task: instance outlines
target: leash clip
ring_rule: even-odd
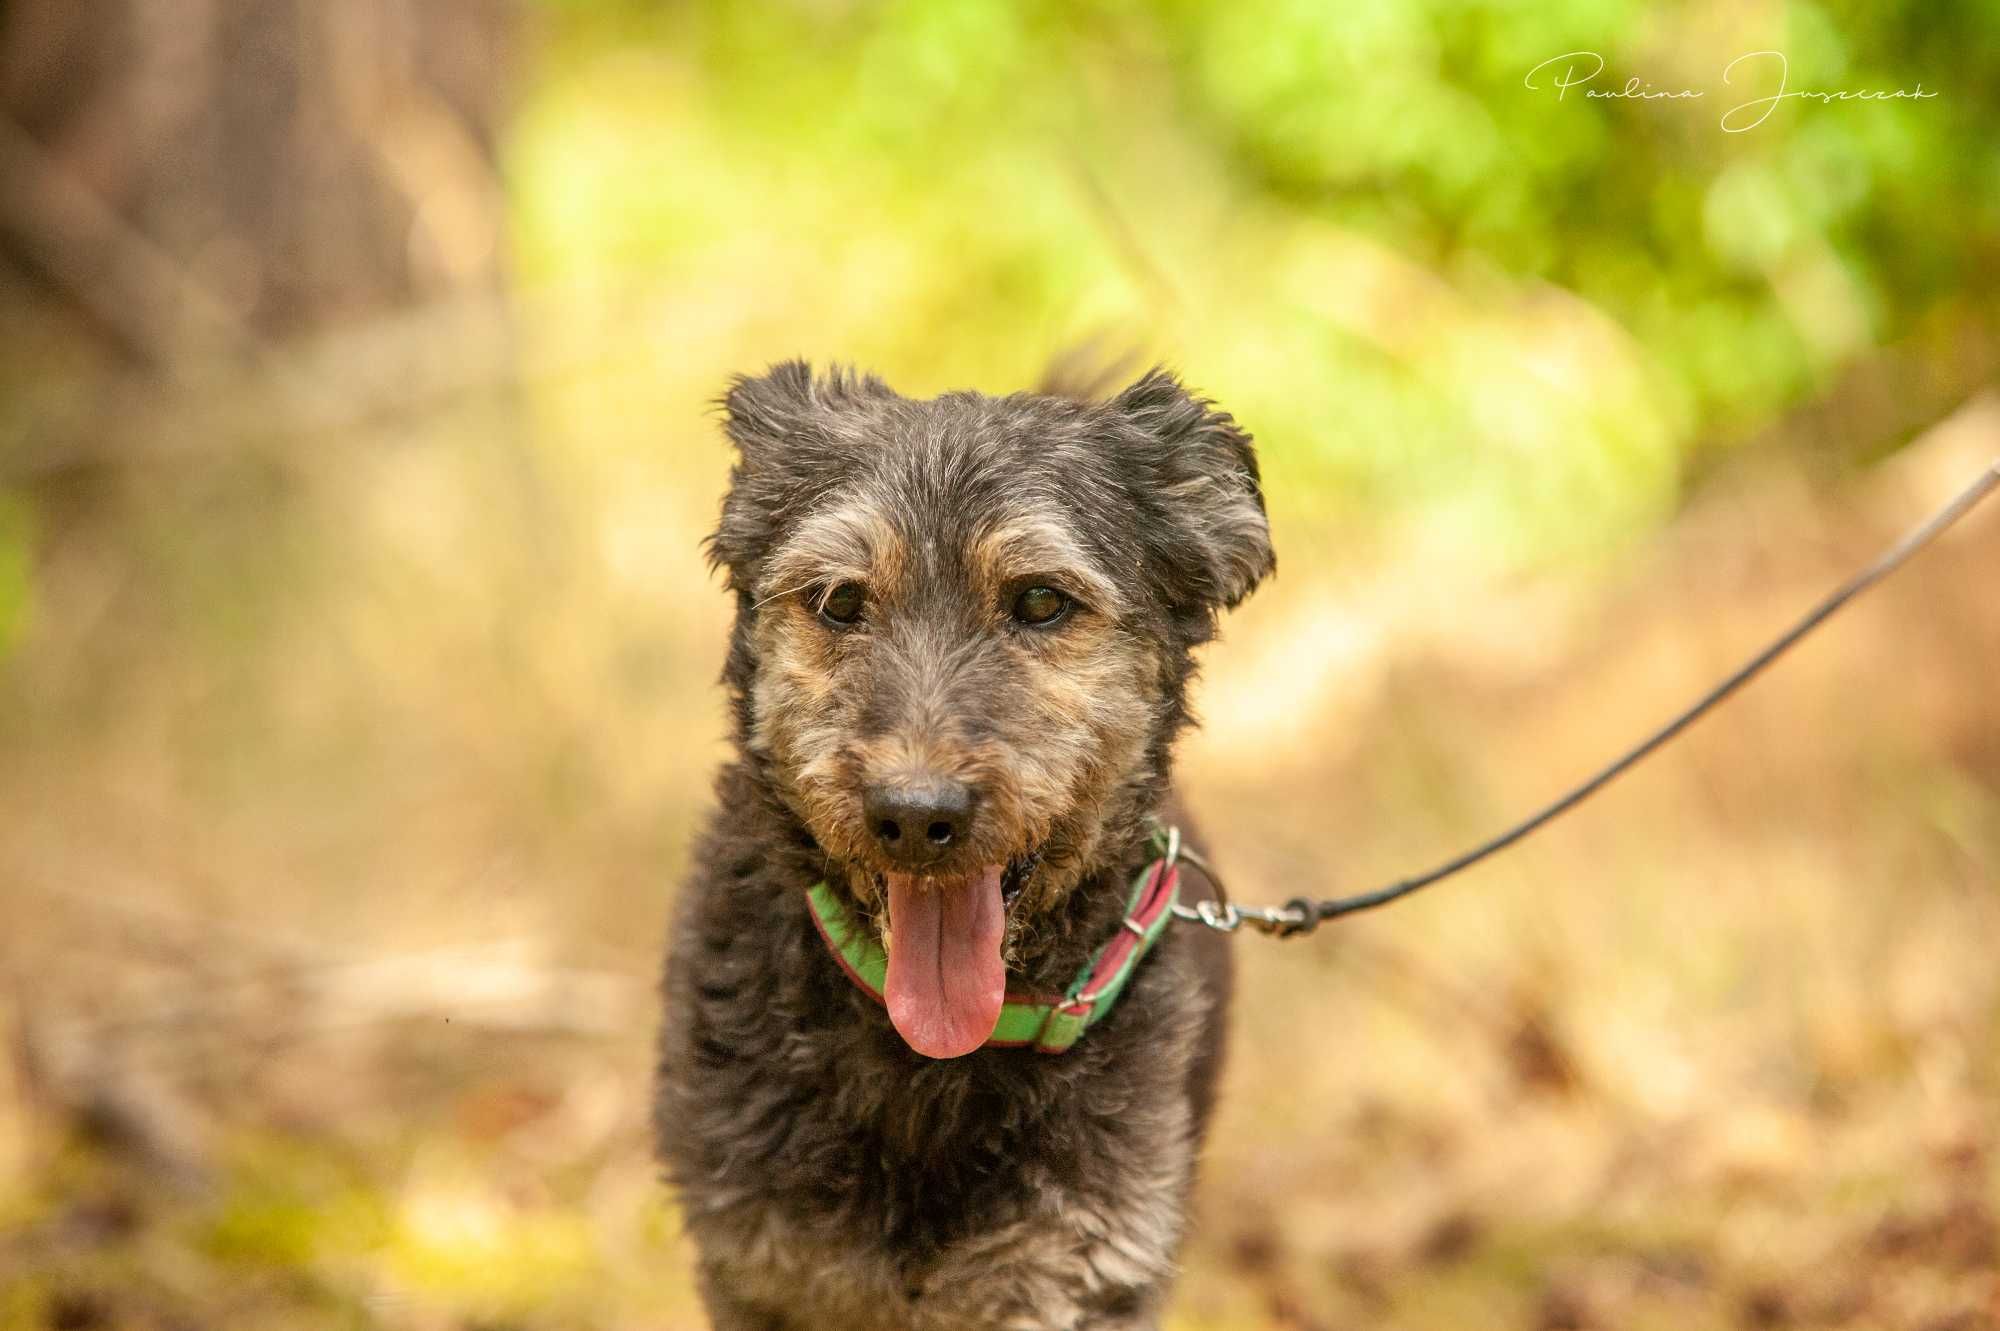
[[[1210,884],[1215,899],[1205,898],[1190,906],[1177,901],[1172,904],[1173,917],[1184,922],[1195,923],[1224,934],[1234,933],[1246,924],[1263,933],[1282,938],[1311,932],[1321,920],[1311,900],[1298,897],[1280,907],[1240,907],[1233,903],[1221,878],[1201,854],[1182,844],[1179,826],[1157,823],[1153,824],[1153,843],[1159,849],[1162,863],[1169,868],[1181,860],[1195,867]]]
[[[1180,918],[1191,919],[1219,932],[1226,933],[1235,932],[1245,920],[1242,912],[1232,904],[1224,903],[1218,907],[1217,902],[1204,898],[1191,909],[1176,904],[1175,911]]]

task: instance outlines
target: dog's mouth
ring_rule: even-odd
[[[980,1048],[993,1032],[1005,1000],[1006,971],[1003,951],[1008,911],[1021,893],[1040,856],[1032,852],[1001,865],[984,866],[960,875],[933,877],[902,873],[882,874],[888,901],[888,962],[884,999],[893,1026],[912,1049],[931,1058],[956,1058]]]
[[[1001,870],[1001,894],[1003,906],[1010,912],[1018,901],[1043,857],[1043,848],[1039,846],[1014,856],[1007,861]],[[886,899],[890,875],[883,871],[875,871],[873,877],[877,891]]]
[[[1042,850],[1039,846],[1009,860],[1002,875],[1002,903],[1010,910],[1016,902],[1041,859]]]

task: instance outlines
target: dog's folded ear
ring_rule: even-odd
[[[1170,578],[1170,595],[1178,603],[1209,611],[1236,606],[1276,567],[1251,437],[1231,416],[1192,394],[1170,373],[1157,367],[1120,393],[1107,405],[1137,431],[1141,440],[1132,450],[1140,502],[1161,514],[1164,528],[1149,544]]]
[[[745,593],[755,583],[755,568],[789,514],[819,490],[827,473],[840,467],[843,447],[852,443],[842,425],[851,420],[854,408],[868,400],[894,396],[880,379],[837,366],[818,376],[806,361],[794,359],[775,364],[762,376],[737,375],[720,401],[726,433],[737,453],[718,528],[706,542],[710,566],[726,570],[732,588]]]

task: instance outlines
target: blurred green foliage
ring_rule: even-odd
[[[1632,0],[1198,3],[1191,1],[544,4],[547,46],[509,158],[523,276],[617,294],[751,271],[740,317],[769,354],[859,359],[911,388],[1019,386],[1055,346],[1091,333],[1168,358],[1254,426],[1295,508],[1332,516],[1403,517],[1430,539],[1502,560],[1582,553],[1647,527],[1700,469],[1886,346],[1991,339],[1990,291],[2000,235],[2000,8],[1983,4],[1640,5]],[[1756,130],[1724,133],[1722,112],[1778,86],[1769,60],[1722,77],[1734,57],[1769,48],[1788,55],[1790,89],[1926,89],[1935,99],[1781,106]],[[1701,89],[1696,101],[1592,100],[1523,85],[1536,64],[1568,51],[1601,52],[1606,70],[1594,85]]]

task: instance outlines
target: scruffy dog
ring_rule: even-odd
[[[698,1246],[702,1291],[718,1331],[968,1331],[1154,1327],[1170,1283],[1221,1054],[1229,976],[1226,940],[1202,928],[1164,928],[1168,873],[1154,839],[1197,646],[1275,565],[1249,434],[1159,370],[1102,402],[1044,393],[907,400],[875,378],[793,362],[736,382],[725,398],[726,430],[740,455],[710,550],[738,600],[725,671],[736,743],[671,934],[655,1123],[658,1146]]]

